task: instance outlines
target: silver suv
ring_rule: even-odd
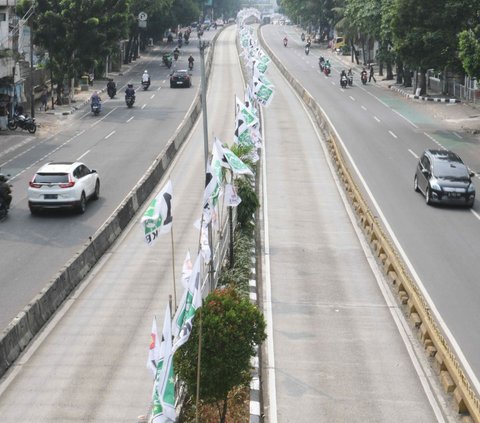
[[[100,181],[96,170],[91,170],[84,164],[80,162],[53,162],[45,165],[40,168],[30,181],[28,191],[28,201],[30,212],[34,214],[44,209],[49,209],[68,208],[73,209],[81,213],[85,212],[88,199],[98,200],[100,191]]]

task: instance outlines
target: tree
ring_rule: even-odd
[[[463,30],[459,35],[459,57],[462,63],[464,69],[468,76],[478,78],[480,77],[480,42],[478,38],[475,34],[473,30]]]
[[[266,338],[265,328],[266,324],[262,314],[246,297],[242,297],[233,287],[215,290],[204,299],[204,304],[197,312],[195,323],[189,341],[175,353],[175,368],[181,380],[185,381],[189,394],[195,394],[197,387],[197,373],[198,345],[200,318],[202,322],[202,336],[200,376],[200,398],[204,403],[219,403],[219,414],[220,422],[225,422],[227,411],[227,403],[228,393],[235,387],[240,385],[247,386],[251,379],[250,372],[250,358],[255,355],[255,346],[261,344]]]
[[[116,44],[126,33],[126,21],[129,9],[129,0],[64,0],[60,2],[55,0],[37,0],[35,4],[34,25],[34,43],[48,51],[49,57],[48,66],[51,70],[56,82],[60,84],[67,82],[72,78],[78,78],[83,72],[91,72],[115,48]],[[17,5],[17,13],[22,14],[32,6],[32,1],[24,0]]]

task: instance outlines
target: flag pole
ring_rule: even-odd
[[[200,379],[201,381],[200,374],[201,359],[202,337],[202,311],[200,308],[199,325],[199,333],[198,346],[197,369],[197,376],[196,399],[196,405],[195,422],[198,423],[199,414],[200,392]]]
[[[170,229],[171,239],[172,261],[173,282],[173,291],[174,305],[174,309],[175,311],[177,307],[176,296],[176,287],[175,268],[175,254],[173,236],[173,225],[171,225],[171,231]]]

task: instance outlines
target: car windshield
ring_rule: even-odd
[[[48,184],[52,184],[67,183],[69,182],[68,178],[68,174],[64,173],[37,173],[34,181],[35,183]]]
[[[444,160],[438,160],[434,166],[434,173],[437,178],[449,179],[454,180],[464,180],[469,178],[468,170],[464,164],[460,162],[455,162]]]

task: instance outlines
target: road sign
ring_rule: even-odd
[[[140,12],[138,16],[138,19],[141,21],[146,21],[148,17],[147,13],[143,12]]]

